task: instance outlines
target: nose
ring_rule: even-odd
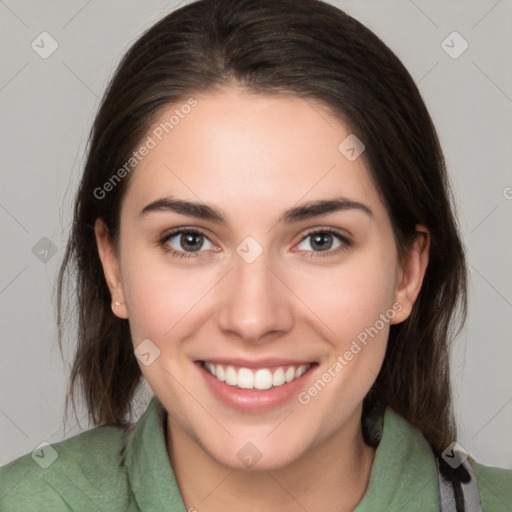
[[[262,344],[278,337],[291,330],[294,322],[292,298],[290,293],[278,276],[278,269],[270,267],[270,262],[264,251],[256,261],[249,263],[237,255],[234,255],[234,267],[224,285],[223,296],[220,307],[217,311],[217,322],[220,329],[226,334],[237,337],[246,343],[257,344]]]

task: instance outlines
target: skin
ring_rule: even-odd
[[[381,315],[398,303],[401,309],[389,323],[399,323],[406,319],[418,294],[428,261],[429,235],[425,227],[417,226],[418,236],[404,264],[400,265],[390,219],[361,157],[350,162],[337,148],[349,133],[343,122],[318,102],[294,97],[256,95],[234,87],[196,97],[198,104],[140,163],[133,173],[122,205],[119,244],[114,247],[100,218],[95,225],[99,253],[112,295],[114,314],[129,319],[134,347],[149,338],[161,353],[148,367],[139,362],[143,375],[168,412],[167,449],[187,508],[212,511],[259,510],[295,510],[352,511],[366,491],[375,450],[365,444],[361,431],[362,401],[376,378],[385,355],[389,322],[306,406],[294,399],[273,411],[252,414],[235,410],[218,401],[198,374],[194,361],[224,357],[250,360],[277,357],[318,362],[318,366],[309,374],[304,390],[317,380],[366,328],[374,325]],[[351,208],[290,223],[278,221],[285,210],[308,203],[339,197],[362,203],[373,213]],[[165,210],[140,213],[149,203],[167,197],[205,203],[223,213],[226,225]],[[175,257],[163,247],[184,251],[179,234],[163,245],[158,241],[173,228],[200,228],[208,235],[200,251],[187,258]],[[335,231],[348,239],[349,244],[332,237],[332,249],[321,251],[306,234],[316,228]],[[235,250],[248,235],[254,238],[264,250],[254,262],[246,263]],[[236,454],[249,441],[263,454],[257,464],[248,471]],[[166,120],[179,105],[172,105],[154,125]]]

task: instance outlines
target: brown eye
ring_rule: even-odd
[[[184,233],[178,236],[180,240],[179,244],[183,250],[190,251],[196,251],[200,250],[204,242],[204,238],[203,235],[196,233]]]
[[[333,244],[333,236],[328,233],[317,233],[313,235],[312,234],[310,244],[313,249],[322,251],[331,249]]]
[[[337,252],[337,249],[343,248],[349,245],[349,242],[346,238],[339,234],[331,231],[318,231],[310,233],[302,239],[298,247],[300,251],[315,252],[325,252],[329,251],[333,252]]]
[[[201,232],[190,230],[182,230],[180,231],[176,231],[168,235],[162,240],[162,244],[167,246],[175,252],[186,253],[200,252],[203,249],[209,250],[214,246],[209,239]]]

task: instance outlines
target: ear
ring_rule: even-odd
[[[128,317],[121,277],[120,268],[118,258],[111,242],[107,227],[101,218],[97,218],[95,224],[95,234],[98,251],[106,281],[109,288],[112,299],[112,310],[114,314],[120,318],[127,319]]]
[[[429,258],[430,240],[430,231],[422,225],[416,225],[416,237],[410,249],[406,255],[405,260],[398,271],[395,292],[395,303],[401,304],[401,309],[397,310],[395,317],[391,321],[392,324],[397,324],[402,322],[408,318],[421,289]]]

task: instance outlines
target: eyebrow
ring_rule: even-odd
[[[279,219],[279,222],[289,224],[319,216],[347,210],[359,210],[373,218],[373,213],[369,207],[362,203],[340,197],[332,199],[313,201],[309,203],[291,208],[283,213]],[[211,221],[220,225],[227,225],[226,217],[218,210],[203,203],[181,200],[170,197],[166,197],[154,201],[144,207],[140,213],[140,217],[150,212],[163,211],[168,211],[193,217],[204,220]]]

